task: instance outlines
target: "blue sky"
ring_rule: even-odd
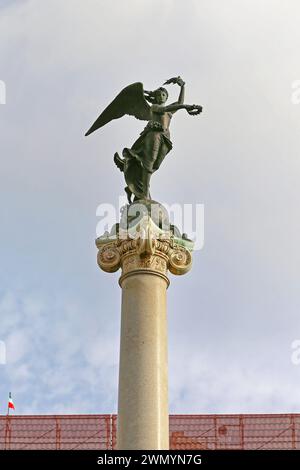
[[[0,313],[0,340],[6,342],[7,363],[0,366],[0,413],[6,413],[8,391],[12,392],[18,413],[116,413],[117,396],[120,310],[119,273],[105,274],[98,269],[94,242],[97,222],[96,209],[100,203],[118,203],[124,184],[112,161],[114,152],[132,144],[144,125],[128,117],[113,123],[86,139],[84,134],[99,113],[125,85],[141,80],[147,89],[154,89],[170,77],[180,74],[186,82],[186,102],[203,104],[204,113],[196,119],[178,111],[172,122],[171,131],[174,148],[152,180],[152,197],[167,203],[199,203],[205,205],[205,243],[202,250],[195,252],[193,271],[180,278],[172,276],[168,292],[170,387],[170,411],[174,413],[271,412],[299,412],[300,367],[291,363],[291,342],[300,338],[299,160],[300,106],[291,103],[292,83],[300,79],[299,52],[300,47],[299,6],[297,1],[256,0],[140,1],[25,0],[0,2],[0,79],[6,83],[6,105],[0,105],[1,178]],[[171,100],[176,97],[177,87],[170,87]]]

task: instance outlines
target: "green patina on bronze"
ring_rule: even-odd
[[[125,115],[131,115],[138,119],[148,121],[147,125],[131,148],[124,148],[122,152],[123,159],[115,152],[114,161],[118,168],[123,172],[127,186],[125,188],[129,204],[136,200],[151,200],[150,191],[150,177],[160,166],[166,155],[172,148],[169,129],[172,116],[177,110],[184,109],[191,115],[197,115],[201,113],[202,107],[198,105],[190,105],[184,104],[185,83],[179,76],[166,81],[163,85],[176,84],[180,85],[180,93],[177,101],[169,105],[165,105],[169,94],[165,88],[161,87],[154,91],[145,91],[142,83],[138,82],[130,85],[123,89],[112,102],[100,115],[85,135],[88,135],[115,119],[120,118]]]

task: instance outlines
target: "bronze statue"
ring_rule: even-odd
[[[130,85],[123,89],[112,102],[101,114],[85,135],[87,136],[96,130],[102,127],[114,119],[120,118],[126,114],[131,115],[138,119],[148,121],[147,125],[131,148],[124,148],[122,153],[123,157],[122,159],[117,152],[114,157],[115,164],[124,174],[127,185],[125,188],[129,204],[132,202],[132,195],[134,195],[134,200],[145,199],[151,199],[149,190],[150,184],[150,177],[160,166],[167,153],[172,149],[172,145],[169,129],[171,119],[174,113],[180,109],[186,109],[190,115],[196,115],[201,113],[202,107],[198,105],[190,105],[184,104],[184,89],[185,83],[179,76],[166,81],[164,85],[174,83],[180,85],[180,93],[177,101],[169,105],[165,104],[169,95],[165,88],[161,87],[154,91],[147,91],[143,89],[143,84],[139,82]]]

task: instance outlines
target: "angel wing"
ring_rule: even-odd
[[[91,127],[86,133],[85,136],[89,135],[96,130],[102,127],[111,121],[122,117],[127,114],[135,117],[141,120],[151,120],[151,115],[150,106],[147,102],[144,96],[143,84],[141,82],[137,82],[130,85],[123,89],[112,102],[100,115]]]

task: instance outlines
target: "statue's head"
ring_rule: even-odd
[[[145,99],[151,103],[154,104],[163,104],[167,101],[168,97],[168,93],[166,89],[162,87],[161,87],[153,91],[145,91]]]
[[[161,87],[156,90],[155,90],[154,94],[155,100],[157,104],[163,104],[167,101],[168,97],[168,93],[166,89],[162,87]]]

